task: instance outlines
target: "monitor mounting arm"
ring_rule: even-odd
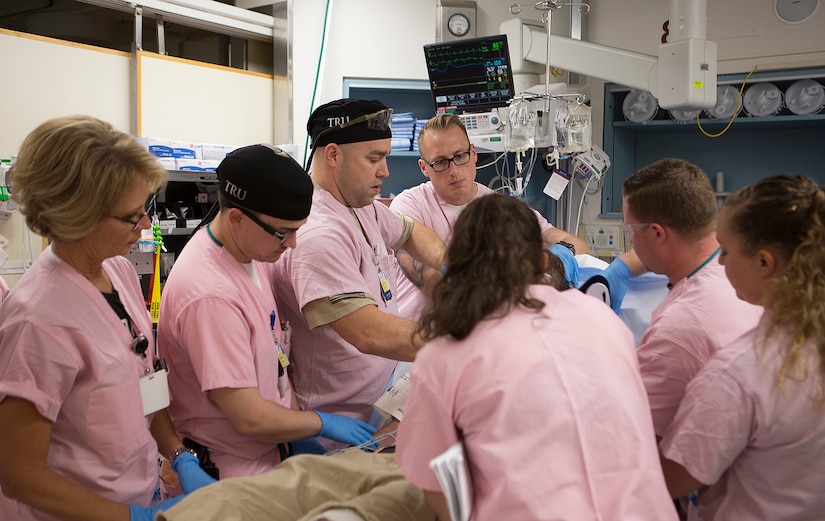
[[[501,32],[507,35],[512,57],[514,74],[533,72],[530,63],[553,66],[621,84],[630,87],[649,91],[658,100],[659,106],[665,109],[678,108],[710,108],[716,104],[716,73],[717,62],[716,43],[706,40],[706,0],[669,0],[670,8],[669,41],[660,45],[657,57],[551,34],[548,39],[550,23],[549,10],[545,27],[535,21],[512,19],[501,23]]]

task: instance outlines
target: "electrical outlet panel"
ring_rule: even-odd
[[[585,241],[591,249],[594,256],[611,258],[616,257],[625,252],[623,236],[623,233],[620,225],[584,225]]]

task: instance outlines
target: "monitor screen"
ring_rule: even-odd
[[[511,73],[511,64],[506,34],[424,45],[424,49],[431,89],[436,111],[444,111],[457,113],[489,111],[494,108],[506,106],[507,102],[515,96]]]

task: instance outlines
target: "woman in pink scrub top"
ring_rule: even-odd
[[[695,499],[702,521],[726,520],[749,521],[773,519],[804,521],[822,520],[825,512],[825,190],[811,179],[799,176],[775,176],[748,185],[728,197],[720,215],[717,233],[722,250],[719,259],[740,299],[765,308],[760,324],[730,345],[719,350],[689,384],[678,411],[661,443],[666,480],[675,498],[708,484]]]
[[[678,518],[662,475],[646,394],[642,383],[631,332],[607,305],[576,290],[558,291],[544,280],[548,260],[536,216],[525,203],[503,195],[491,195],[472,201],[458,218],[447,254],[445,278],[436,286],[432,308],[423,319],[422,336],[430,340],[418,353],[412,369],[411,388],[399,433],[396,458],[408,480],[424,490],[425,498],[442,520],[449,519],[443,494],[428,462],[462,440],[472,482],[473,521],[528,520],[627,520],[674,521]]]
[[[155,370],[152,325],[134,266],[125,256],[150,224],[144,204],[166,179],[164,168],[133,137],[89,116],[55,118],[38,126],[24,141],[12,173],[13,193],[30,229],[51,241],[6,299],[0,321],[0,519],[12,521],[53,520],[148,521],[179,498],[158,502],[158,454],[168,457],[177,473],[186,493],[214,481],[203,473],[194,456],[184,450],[164,406],[165,372]]]

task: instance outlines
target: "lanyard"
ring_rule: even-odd
[[[688,274],[686,278],[689,278],[698,272],[720,253],[721,249],[721,245],[703,262],[695,269],[689,274]]]

